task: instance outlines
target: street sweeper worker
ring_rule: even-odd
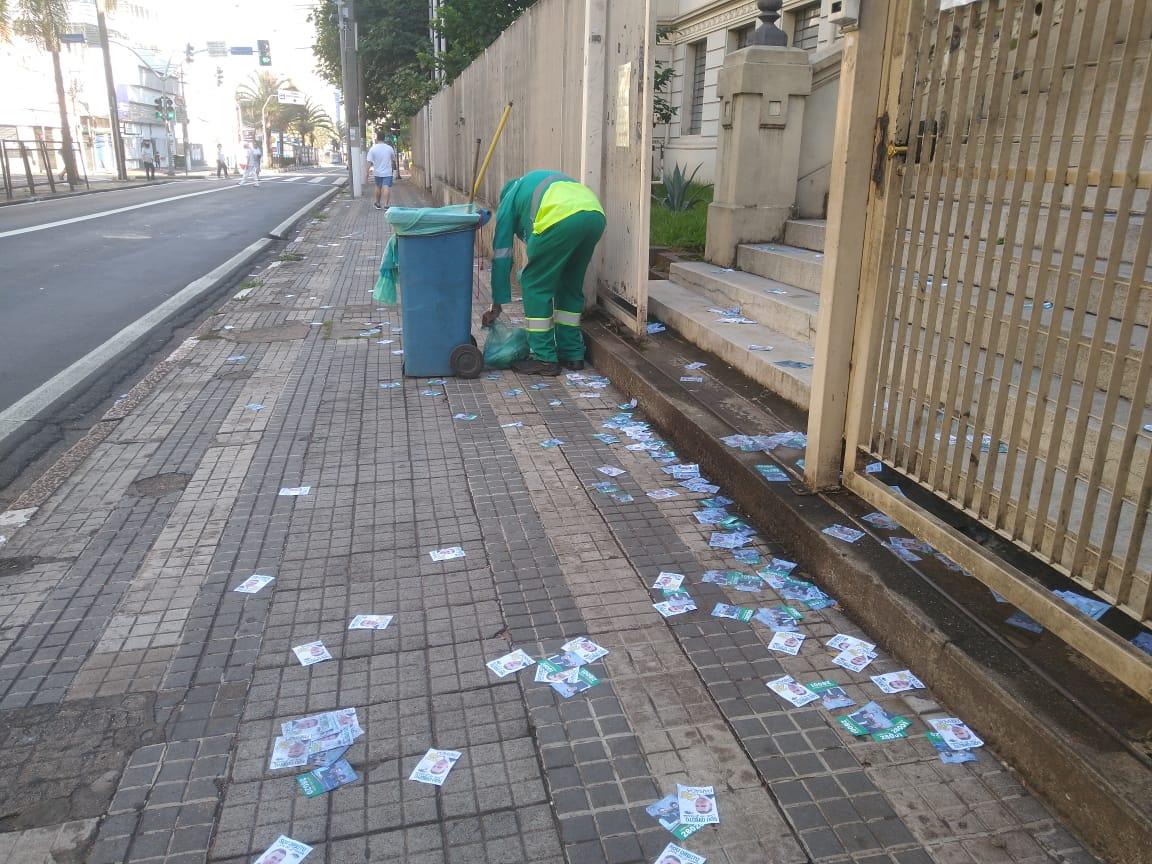
[[[511,366],[517,373],[556,376],[562,367],[576,370],[583,369],[585,347],[579,321],[584,304],[583,284],[586,271],[606,224],[603,207],[590,189],[560,172],[537,169],[507,183],[501,193],[496,218],[492,270],[492,306],[482,317],[487,327],[500,315],[502,304],[510,302],[514,236],[525,242],[528,262],[520,276],[527,333],[531,356]]]

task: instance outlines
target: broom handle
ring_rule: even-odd
[[[474,202],[496,146],[502,134],[510,114],[513,102],[509,102],[505,107],[491,143],[485,156],[479,171],[476,177],[469,201],[470,204]]]

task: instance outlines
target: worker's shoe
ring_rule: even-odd
[[[560,359],[559,364],[562,368],[573,371],[580,371],[584,370],[585,364],[583,359]]]
[[[519,374],[548,376],[549,377],[557,377],[560,373],[560,365],[556,362],[541,361],[535,358],[529,358],[524,360],[516,361],[511,364],[511,370]]]

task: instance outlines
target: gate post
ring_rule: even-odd
[[[815,358],[808,420],[805,481],[816,490],[839,487],[851,365],[856,360],[854,339],[861,277],[869,278],[862,269],[873,158],[883,158],[875,154],[882,85],[888,60],[885,44],[890,11],[887,3],[867,3],[857,29],[845,31],[831,170],[821,289],[816,330]]]
[[[732,267],[740,243],[777,240],[795,204],[805,98],[811,91],[812,74],[808,52],[803,49],[753,46],[727,54],[716,86],[722,105],[718,138],[715,198],[708,211],[705,259],[721,266]]]

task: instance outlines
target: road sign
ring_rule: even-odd
[[[206,41],[207,54],[212,57],[223,57],[228,56],[229,52],[225,41]]]
[[[80,44],[86,44],[86,39],[85,34],[81,32],[82,33],[64,33],[59,35],[59,40],[61,43]]]
[[[233,46],[229,48],[229,53],[232,55],[239,55],[250,56],[255,53],[252,46]]]
[[[286,104],[301,105],[305,104],[305,98],[304,94],[298,91],[282,90],[277,92],[277,100],[282,104]]]

